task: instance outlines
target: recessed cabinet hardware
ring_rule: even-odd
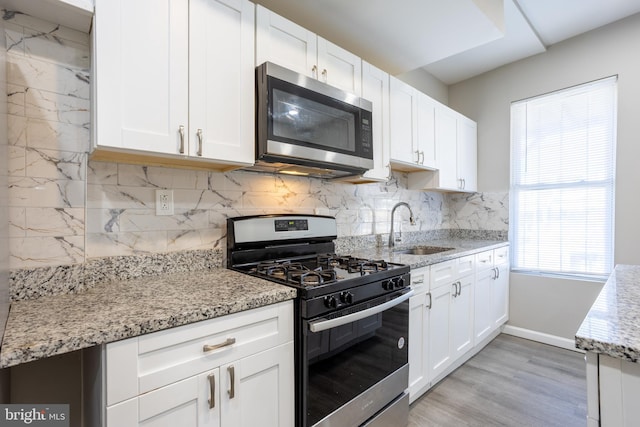
[[[210,390],[209,408],[209,409],[213,409],[215,406],[215,374],[209,374],[207,378],[209,382]]]
[[[207,352],[218,349],[222,348],[227,347],[234,344],[237,340],[234,338],[227,338],[223,343],[211,345],[204,345],[203,348],[203,352]]]
[[[179,152],[180,154],[184,154],[184,129],[185,129],[183,125],[180,125],[179,128],[179,133],[180,141]]]
[[[230,387],[228,391],[229,397],[229,399],[233,399],[235,395],[235,369],[233,365],[232,365],[227,368],[229,375],[230,383]]]

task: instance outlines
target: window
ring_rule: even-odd
[[[617,76],[604,79],[529,99],[511,103],[511,150],[510,237],[512,248],[512,269],[516,271],[592,277],[606,277],[612,270],[613,262],[615,150],[616,130]]]

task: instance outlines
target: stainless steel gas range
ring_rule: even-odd
[[[408,395],[404,393],[408,385],[408,328],[409,298],[413,293],[410,287],[410,266],[335,254],[334,241],[337,235],[336,221],[332,217],[309,215],[264,215],[232,218],[227,221],[227,264],[229,268],[297,288],[298,294],[295,304],[296,392],[296,425],[300,427],[323,426],[363,426],[406,427],[408,418]]]

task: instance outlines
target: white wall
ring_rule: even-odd
[[[449,87],[449,106],[478,121],[478,179],[480,191],[508,191],[510,159],[510,102],[612,75],[619,75],[616,206],[615,263],[640,264],[638,213],[640,209],[640,199],[637,186],[640,181],[640,61],[638,57],[640,46],[640,14],[552,46],[546,52],[500,68]],[[599,284],[527,276],[511,274],[511,325],[572,339],[576,328],[596,296]]]
[[[420,68],[403,73],[396,76],[399,79],[423,92],[443,104],[448,105],[448,88],[446,85],[424,69]]]

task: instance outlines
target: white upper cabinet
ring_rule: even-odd
[[[437,104],[435,108],[434,121],[435,149],[435,165],[438,171],[430,172],[417,172],[409,175],[408,187],[412,189],[460,192],[477,192],[477,124],[473,121],[457,112],[441,104]]]
[[[253,164],[254,158],[254,5],[247,0],[97,0],[93,27],[94,47],[93,81],[94,87],[94,158],[123,161],[139,161],[139,155],[164,164],[184,164],[185,160],[207,161],[201,167],[223,168]]]
[[[431,170],[435,168],[434,113],[436,102],[420,91],[392,76],[390,80],[391,124],[391,161],[393,169],[408,172],[424,170]]]
[[[414,148],[417,144],[417,90],[411,86],[394,77],[390,77],[390,115],[391,137],[391,160],[393,168],[397,169],[399,165],[410,165],[411,168],[419,162],[418,153],[415,152]]]
[[[439,177],[438,188],[453,189],[458,189],[457,180],[457,113],[450,109],[442,106],[436,109],[435,116],[436,160]]]
[[[477,191],[477,123],[459,114],[457,122],[457,175],[458,183],[462,190],[470,192]]]
[[[256,9],[256,66],[266,62],[272,62],[302,74],[355,94],[361,97],[362,91],[362,63],[361,58],[334,44],[293,22],[259,5]]]
[[[372,102],[372,112],[373,152],[374,168],[366,172],[361,176],[341,178],[341,181],[356,183],[367,183],[377,181],[387,181],[390,177],[390,158],[389,146],[390,142],[389,97],[389,75],[385,72],[364,61],[362,63],[362,97]]]

